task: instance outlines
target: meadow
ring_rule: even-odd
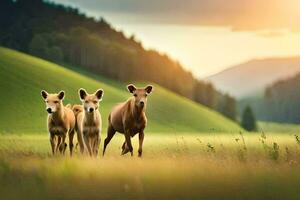
[[[238,133],[234,134],[202,134],[189,133],[171,134],[146,132],[143,158],[137,158],[137,137],[133,138],[135,154],[132,158],[130,155],[120,156],[120,147],[124,139],[122,135],[118,134],[108,147],[105,157],[90,158],[86,156],[81,156],[78,152],[71,159],[68,153],[64,156],[58,155],[54,157],[50,154],[50,147],[47,134],[33,135],[0,135],[0,192],[2,199],[19,199],[25,197],[29,199],[175,199],[299,199],[300,195],[297,190],[300,183],[300,140],[293,134]]]
[[[121,156],[121,145],[125,139],[119,133],[113,138],[107,149],[105,157],[90,158],[79,154],[78,150],[71,159],[67,150],[66,155],[52,156],[46,126],[46,118],[45,105],[40,94],[41,89],[45,89],[49,92],[57,92],[62,89],[66,91],[65,103],[80,103],[77,92],[81,86],[91,92],[99,88],[104,88],[104,98],[100,105],[100,110],[103,119],[102,142],[99,148],[101,152],[107,124],[107,116],[113,105],[127,99],[130,95],[126,89],[126,83],[117,82],[98,75],[92,74],[72,66],[62,66],[15,51],[0,47],[0,91],[2,95],[0,102],[0,199],[120,199],[124,200],[131,199],[255,199],[300,199],[297,189],[300,182],[300,139],[294,135],[299,132],[298,126],[290,125],[285,126],[261,122],[259,128],[267,133],[247,133],[235,122],[210,109],[171,92],[155,84],[154,91],[149,97],[147,109],[148,125],[146,131],[142,158],[137,158],[137,137],[133,138],[134,156],[127,155]],[[150,83],[136,83],[141,86]]]

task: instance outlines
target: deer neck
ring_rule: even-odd
[[[51,116],[52,119],[55,124],[58,124],[62,122],[64,117],[64,111],[63,107],[64,108],[62,104],[61,104],[60,108],[56,111],[58,112],[53,113]]]
[[[95,110],[94,112],[90,113],[86,111],[84,111],[85,115],[85,123],[88,125],[93,125],[94,124],[96,120],[96,115],[97,117],[96,112],[98,111]]]

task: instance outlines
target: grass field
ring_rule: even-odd
[[[298,191],[300,180],[300,146],[294,135],[286,134],[282,135],[278,134],[263,135],[257,134],[248,134],[244,135],[236,134],[202,134],[196,135],[187,133],[178,135],[154,134],[148,133],[145,138],[144,157],[139,159],[136,154],[137,138],[134,138],[135,156],[120,156],[120,147],[124,138],[119,134],[112,141],[104,158],[100,156],[96,159],[91,159],[77,154],[72,158],[67,155],[54,157],[50,156],[50,147],[47,135],[0,135],[0,189],[1,199],[129,199],[261,199],[299,199],[300,195]]]
[[[258,130],[261,131],[269,132],[282,133],[292,133],[299,132],[300,130],[300,125],[298,124],[291,124],[283,123],[265,122],[258,122]]]
[[[153,94],[149,97],[148,114],[149,123],[145,133],[144,153],[142,158],[137,158],[137,137],[133,138],[135,154],[133,158],[128,155],[120,156],[121,146],[124,140],[123,135],[117,134],[108,147],[105,157],[99,156],[95,159],[80,155],[76,152],[74,157],[70,158],[69,155],[53,157],[50,153],[50,146],[46,126],[46,114],[43,101],[40,95],[40,90],[45,89],[51,92],[56,92],[62,89],[66,91],[66,98],[65,103],[79,103],[77,92],[78,88],[83,87],[90,91],[100,88],[105,89],[104,98],[100,109],[103,119],[102,141],[105,137],[106,119],[111,107],[118,102],[126,100],[130,95],[125,88],[126,84],[118,82],[71,67],[67,68],[11,50],[0,48],[0,90],[1,94],[0,105],[1,110],[0,121],[0,199],[71,199],[150,199],[203,199],[207,200],[214,199],[264,199],[300,199],[298,188],[300,184],[300,139],[294,135],[298,133],[297,126],[259,123],[261,129],[268,134],[248,133],[242,134],[238,125],[215,112],[156,85]],[[101,142],[100,153],[103,148]]]
[[[28,55],[4,48],[0,48],[0,90],[1,94],[0,103],[1,112],[0,119],[0,128],[1,132],[10,133],[41,133],[41,129],[46,131],[46,117],[45,106],[40,93],[43,88],[50,92],[57,92],[64,89],[66,93],[65,103],[80,103],[77,91],[82,87],[86,88],[89,93],[93,92],[98,88],[104,88],[104,97],[100,106],[100,110],[103,118],[104,128],[106,127],[108,114],[112,107],[117,103],[126,100],[130,95],[126,88],[126,84],[116,82],[106,78],[85,72],[83,70],[66,68],[60,66]],[[150,95],[147,110],[149,121],[148,130],[152,132],[212,132],[216,131],[221,132],[235,132],[241,129],[237,124],[227,119],[216,112],[173,93],[157,85],[154,85],[154,92]]]

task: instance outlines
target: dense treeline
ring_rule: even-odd
[[[269,120],[281,122],[300,123],[300,73],[291,79],[280,81],[267,88],[265,94],[265,103],[269,111],[267,112]]]
[[[294,77],[286,80],[278,81],[266,88],[264,97],[260,98],[256,98],[256,97],[243,100],[243,101],[239,102],[239,110],[242,110],[248,103],[252,107],[254,112],[257,119],[264,121],[269,121],[291,123],[300,123],[300,73]]]
[[[87,17],[77,9],[38,0],[19,0],[15,1],[7,0],[1,0],[0,5],[0,44],[4,46],[28,53],[52,61],[59,63],[65,63],[85,68],[90,71],[115,79],[122,81],[150,81],[161,85],[177,93],[195,101],[205,105],[222,113],[229,118],[234,119],[236,115],[235,104],[235,100],[228,95],[224,95],[216,91],[212,85],[194,78],[190,72],[184,70],[178,62],[172,60],[166,55],[162,55],[155,51],[151,50],[145,50],[139,42],[135,41],[134,36],[126,38],[123,33],[115,30],[102,18],[98,20]]]

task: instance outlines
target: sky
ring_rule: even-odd
[[[136,39],[142,42],[143,46],[148,49],[154,49],[162,53],[168,54],[171,58],[180,62],[187,70],[192,71],[196,77],[203,78],[221,71],[231,66],[245,62],[252,59],[271,57],[284,57],[300,55],[300,0],[199,0],[81,0],[51,0],[60,3],[80,8],[79,9],[83,12],[98,19],[102,17],[107,21],[115,28],[122,31],[128,36],[134,34]]]

